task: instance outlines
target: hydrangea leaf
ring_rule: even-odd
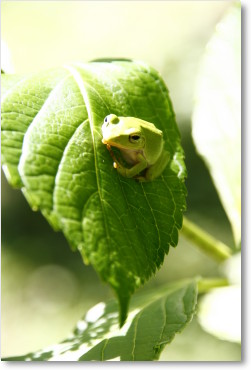
[[[209,43],[204,57],[199,75],[195,99],[196,103],[193,115],[193,137],[197,148],[199,152],[203,157],[208,165],[212,177],[221,200],[232,227],[236,245],[239,245],[241,240],[241,8],[239,3],[231,8],[222,20],[217,26],[216,31]]]
[[[8,87],[3,91],[2,112],[2,154],[3,168],[10,183],[21,188],[33,210],[40,210],[54,228],[63,232],[73,249],[78,249],[86,263],[91,263],[102,279],[112,287],[120,301],[121,325],[125,320],[130,298],[136,288],[145,282],[161,265],[170,245],[176,247],[178,240],[178,230],[182,225],[182,213],[185,207],[186,190],[184,184],[185,170],[179,132],[177,127],[173,110],[166,86],[158,73],[143,62],[124,61],[114,61],[92,62],[84,64],[78,63],[15,80],[14,76],[3,75],[3,80],[9,79],[9,83],[3,82]],[[112,113],[122,116],[132,116],[152,122],[163,131],[166,149],[170,154],[170,160],[162,175],[152,182],[142,183],[120,176],[112,165],[112,158],[102,142],[101,127],[105,116]]]
[[[192,319],[195,312],[197,300],[197,281],[195,280],[177,282],[137,296],[133,297],[131,304],[131,309],[126,323],[123,328],[119,328],[118,321],[118,310],[117,303],[113,300],[106,304],[100,303],[89,310],[81,321],[78,322],[76,327],[72,334],[64,341],[54,346],[51,346],[35,353],[30,353],[20,357],[6,358],[7,361],[123,361],[148,361],[157,360],[165,346],[171,343],[177,333],[181,332]]]

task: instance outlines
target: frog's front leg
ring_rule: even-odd
[[[108,143],[106,146],[111,156],[114,161],[113,165],[116,169],[115,164],[118,162],[116,157],[113,152],[111,147]]]
[[[114,162],[113,161],[113,166],[116,170],[119,167],[123,167],[123,165],[119,162],[114,153],[111,146],[108,143],[106,146]]]
[[[138,163],[136,163],[133,167],[129,168],[124,167],[123,165],[116,161],[115,160],[114,166],[121,175],[125,177],[130,178],[134,177],[137,175],[147,167],[147,165],[148,165],[146,160],[142,154],[138,154],[137,157]]]

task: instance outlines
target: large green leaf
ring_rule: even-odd
[[[185,197],[183,151],[180,145],[180,138],[168,92],[159,74],[144,63],[127,61],[104,61],[84,64],[76,64],[22,78],[3,75],[2,128],[2,158],[4,170],[9,181],[12,185],[21,187],[32,208],[41,211],[55,229],[62,230],[71,246],[81,252],[85,262],[91,263],[104,281],[108,282],[115,291],[119,299],[121,308],[121,324],[125,321],[130,295],[159,268],[170,246],[176,246],[178,241],[178,230],[182,225],[182,212],[185,207]],[[152,182],[140,183],[134,180],[121,177],[113,167],[110,155],[102,141],[101,126],[105,116],[112,113],[122,116],[133,116],[155,123],[157,127],[163,130],[166,150],[170,153],[171,159],[162,175]]]
[[[193,135],[196,146],[199,152],[204,158],[208,166],[223,205],[230,221],[237,246],[241,240],[241,8],[239,2],[238,5],[233,6],[218,25],[215,33],[209,43],[204,57],[198,79],[198,83],[196,93],[196,103],[193,115]]]
[[[155,291],[136,296],[132,299],[131,308],[127,322],[121,330],[118,325],[118,310],[117,303],[113,300],[106,304],[100,303],[87,312],[83,320],[79,321],[76,328],[69,338],[59,344],[35,353],[30,353],[24,356],[9,358],[4,360],[11,361],[93,361],[119,360],[124,361],[146,361],[157,360],[165,346],[171,342],[176,334],[182,331],[191,320],[195,311],[197,299],[197,280],[180,282],[162,287]]]

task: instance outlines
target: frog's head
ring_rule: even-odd
[[[103,143],[123,149],[129,149],[134,150],[143,149],[145,145],[145,139],[144,130],[141,124],[139,119],[132,117],[119,117],[114,114],[109,114],[111,115],[106,116],[102,125]]]

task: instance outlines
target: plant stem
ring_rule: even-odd
[[[220,287],[230,286],[229,285],[228,279],[224,278],[203,278],[198,281],[198,292],[199,294],[208,292],[209,291],[212,289]]]
[[[183,226],[181,230],[182,234],[189,240],[195,244],[200,250],[206,253],[216,260],[219,261],[223,261],[229,258],[232,254],[232,250],[226,245],[218,240],[190,221],[185,217],[183,219]]]

